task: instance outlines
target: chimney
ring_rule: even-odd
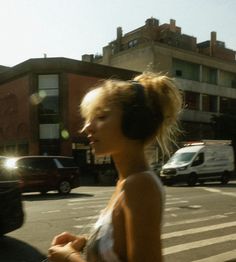
[[[217,33],[214,31],[211,32],[210,47],[210,56],[213,56],[214,55],[214,51],[216,46],[217,38]]]
[[[82,61],[89,62],[93,62],[94,58],[94,55],[92,54],[86,54],[82,55]]]
[[[214,30],[212,33],[211,31],[211,43],[214,45],[216,45],[217,38],[217,34]]]
[[[117,27],[117,39],[121,39],[123,35],[122,28],[123,27]]]
[[[174,19],[170,19],[170,31],[172,32],[176,32],[176,21]]]
[[[148,19],[145,21],[145,23],[146,27],[153,26],[157,26],[158,28],[159,24],[159,20],[152,17]]]

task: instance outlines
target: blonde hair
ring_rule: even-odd
[[[144,87],[145,101],[147,105],[155,115],[160,115],[161,110],[162,120],[154,132],[145,142],[150,142],[155,137],[160,148],[163,154],[170,154],[171,147],[175,140],[176,136],[179,131],[178,124],[179,117],[182,107],[182,97],[181,93],[177,87],[174,79],[164,75],[149,72],[145,72],[140,75],[136,76],[133,80],[138,82]],[[103,82],[100,86],[87,93],[83,99],[80,108],[81,115],[87,120],[91,119],[97,113],[99,109],[103,111],[109,108],[109,105],[114,105],[121,106],[133,100],[135,95],[133,91],[132,84],[130,81],[125,81],[110,79]]]

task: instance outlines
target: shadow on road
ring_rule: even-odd
[[[45,260],[45,255],[41,253],[34,247],[20,240],[7,236],[1,236],[0,239],[0,261],[5,262],[41,262],[44,258]]]
[[[38,201],[47,200],[47,201],[51,200],[66,199],[77,198],[94,197],[94,195],[93,194],[79,193],[71,193],[67,195],[61,195],[55,192],[50,192],[48,193],[43,195],[39,193],[30,193],[22,194],[22,200],[27,201]]]

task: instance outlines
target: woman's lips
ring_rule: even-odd
[[[94,143],[98,142],[98,139],[97,139],[93,137],[88,137],[89,141],[90,141],[90,145],[94,144]]]

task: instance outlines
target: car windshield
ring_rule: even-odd
[[[168,161],[167,163],[170,164],[170,163],[172,164],[174,163],[176,164],[179,163],[177,164],[181,163],[182,164],[190,162],[193,157],[195,154],[195,152],[187,152],[183,153],[177,153],[172,156]]]

